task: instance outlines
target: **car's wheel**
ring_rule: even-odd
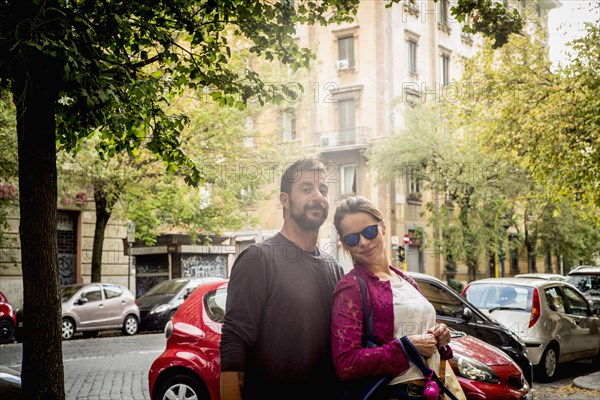
[[[97,331],[86,331],[82,333],[85,338],[94,338],[98,336],[99,332]]]
[[[63,318],[62,323],[62,337],[64,340],[68,340],[72,338],[76,330],[75,324],[73,320],[69,318]]]
[[[537,371],[538,379],[543,382],[549,382],[554,378],[558,364],[559,354],[558,346],[554,344],[550,344],[546,349],[543,354],[540,362],[537,367]]]
[[[207,391],[203,384],[197,379],[185,374],[179,374],[168,378],[155,393],[153,400],[168,400],[172,399],[185,400],[193,400],[210,399]]]
[[[128,315],[125,319],[124,323],[123,324],[123,333],[126,335],[134,335],[138,330],[138,322],[137,318],[133,315]]]
[[[12,321],[8,319],[4,319],[0,320],[0,344],[3,344],[12,342],[15,330]]]

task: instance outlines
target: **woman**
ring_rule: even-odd
[[[435,323],[435,309],[420,292],[413,279],[388,264],[385,239],[386,226],[381,213],[370,201],[362,196],[348,197],[337,207],[334,218],[334,224],[344,247],[351,255],[355,267],[338,284],[335,290],[332,320],[332,349],[336,371],[342,382],[366,377],[389,374],[395,377],[386,388],[384,396],[406,398],[420,395],[425,381],[421,372],[415,365],[411,365],[398,340],[406,334],[434,371],[439,371],[440,358],[444,360],[452,357],[452,350],[447,346],[450,340],[450,331],[445,325]],[[366,349],[362,347],[363,317],[361,292],[357,276],[363,277],[368,290],[368,306],[373,314],[374,336],[380,347]]]

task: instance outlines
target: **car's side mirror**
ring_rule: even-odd
[[[89,299],[82,297],[77,300],[76,304],[81,305],[87,304],[88,300]]]
[[[552,311],[557,312],[558,312],[558,307],[554,304],[550,304],[549,307]]]
[[[183,299],[184,297],[184,300],[188,298],[193,292],[195,288],[186,288],[185,293]]]
[[[462,318],[467,321],[471,320],[473,318],[473,314],[472,310],[468,307],[465,307],[463,310],[462,314]]]

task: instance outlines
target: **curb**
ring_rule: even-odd
[[[590,374],[578,377],[573,380],[573,385],[579,388],[583,389],[600,391],[600,372],[595,372]]]

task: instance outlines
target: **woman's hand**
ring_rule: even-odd
[[[436,338],[432,333],[428,333],[424,335],[415,335],[407,336],[424,358],[425,357],[430,357],[434,354],[437,349],[438,345]]]
[[[444,347],[450,343],[451,335],[449,328],[443,323],[440,323],[434,327],[428,330],[427,333],[432,334],[436,339],[438,347]]]

